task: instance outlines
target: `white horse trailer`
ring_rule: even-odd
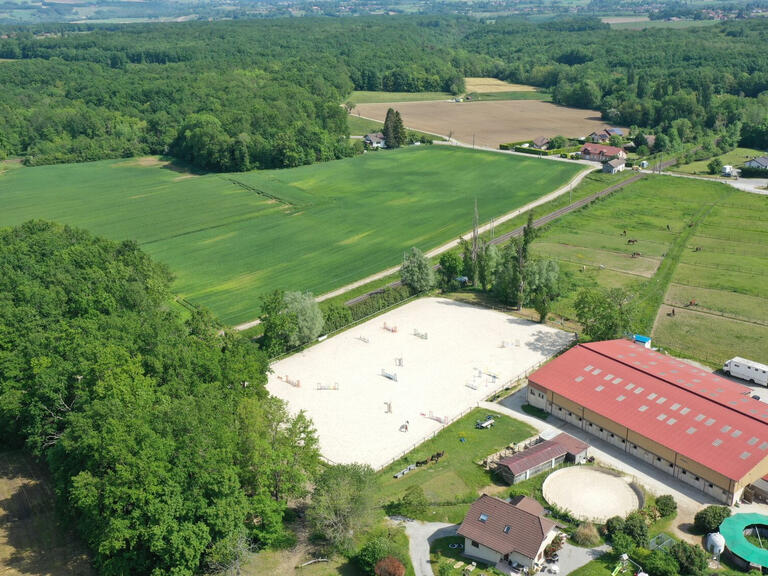
[[[724,363],[723,370],[726,374],[757,384],[768,386],[768,365],[763,364],[753,361],[738,357],[735,357]]]

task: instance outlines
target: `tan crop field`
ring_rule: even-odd
[[[470,93],[474,92],[481,93],[511,92],[536,91],[536,87],[528,85],[514,84],[503,81],[495,78],[483,77],[467,77],[465,80],[466,93]]]
[[[361,116],[384,122],[388,108],[393,107],[399,111],[406,126],[411,129],[452,137],[462,143],[474,143],[479,146],[498,148],[499,144],[531,139],[541,136],[561,135],[572,138],[583,137],[608,125],[600,119],[600,112],[559,106],[546,102],[531,100],[502,100],[493,101],[461,103],[445,101],[441,102],[414,102],[358,104],[355,110]]]
[[[44,469],[22,451],[0,452],[0,573],[4,576],[89,576],[92,571],[83,546],[73,534],[71,525],[56,515],[54,493]]]

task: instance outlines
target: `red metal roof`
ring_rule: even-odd
[[[625,340],[609,341],[578,345],[530,375],[529,380],[539,387],[550,390],[650,439],[733,480],[740,480],[768,455],[768,406],[746,395],[747,388],[686,363]]]

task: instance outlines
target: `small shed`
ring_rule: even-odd
[[[560,433],[556,437],[538,443],[509,457],[501,459],[497,464],[496,471],[505,481],[511,485],[524,481],[540,473],[554,468],[564,462],[579,462],[586,457],[589,445],[565,433]]]
[[[634,342],[639,344],[643,346],[648,349],[651,349],[651,344],[652,340],[651,337],[646,336],[638,334],[634,334],[633,339]]]
[[[719,557],[725,549],[726,543],[725,538],[718,532],[708,534],[706,541],[706,547],[707,551],[711,552],[715,557]]]

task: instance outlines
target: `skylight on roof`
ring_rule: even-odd
[[[705,419],[706,416],[705,415],[700,413],[695,418],[696,421],[699,422],[700,422]]]
[[[766,451],[764,450],[768,449],[768,442],[762,442],[759,448],[762,451]]]
[[[638,411],[645,412],[648,408],[648,406],[644,405],[643,405],[638,408]]]
[[[746,442],[750,445],[753,446],[758,442],[758,438],[753,436]]]
[[[579,376],[575,378],[576,383],[577,382],[581,382],[585,379],[584,378],[583,376]]]
[[[732,427],[730,425],[726,425],[722,427],[721,430],[722,433],[726,433],[730,431]]]
[[[591,365],[587,365],[584,370],[590,372],[588,371],[592,371],[594,368],[595,367]]]
[[[644,388],[640,387],[636,387],[633,392],[636,394],[639,394],[643,392],[644,390]]]
[[[678,421],[674,418],[670,418],[667,422],[668,425],[672,425]]]
[[[509,533],[511,527],[509,525],[505,525],[504,529],[503,530],[504,533],[507,534]]]
[[[690,408],[686,407],[685,407],[681,409],[680,412],[681,415],[686,415],[690,412]]]
[[[678,403],[674,403],[670,408],[671,410],[675,411],[682,406]]]
[[[616,400],[620,402],[626,399],[626,396],[622,395],[619,395]]]
[[[662,413],[658,417],[657,415],[657,420],[662,421],[664,421],[667,417],[667,415]]]
[[[748,459],[751,455],[751,454],[752,453],[744,451],[740,456],[740,458],[744,460]]]
[[[713,418],[709,418],[705,423],[706,426],[710,426],[714,424],[717,421]]]
[[[665,403],[667,399],[664,397],[660,397],[657,401],[656,399],[656,403],[661,405],[661,404]]]
[[[602,371],[601,369],[597,368],[594,370],[593,370],[592,374],[596,376],[600,374]]]
[[[636,386],[632,383],[630,383],[625,386],[626,391],[627,390],[631,390]]]
[[[686,433],[690,435],[694,434],[697,430],[695,427],[691,427],[687,429]]]
[[[480,521],[484,523],[487,522],[488,518],[488,515],[484,513],[482,513],[479,518],[479,522]]]
[[[721,439],[718,438],[713,441],[712,445],[716,447],[720,446],[723,442]]]
[[[613,380],[614,385],[615,384],[620,384],[623,380],[622,378],[618,377]]]
[[[599,385],[594,389],[599,392],[603,390],[604,388],[604,386],[603,385]]]
[[[650,393],[647,397],[648,400],[654,400],[658,395],[655,393]]]
[[[742,433],[742,431],[737,429],[732,432],[731,435],[734,438],[738,438]]]
[[[613,374],[608,374],[603,378],[607,381],[613,380],[614,376]]]

